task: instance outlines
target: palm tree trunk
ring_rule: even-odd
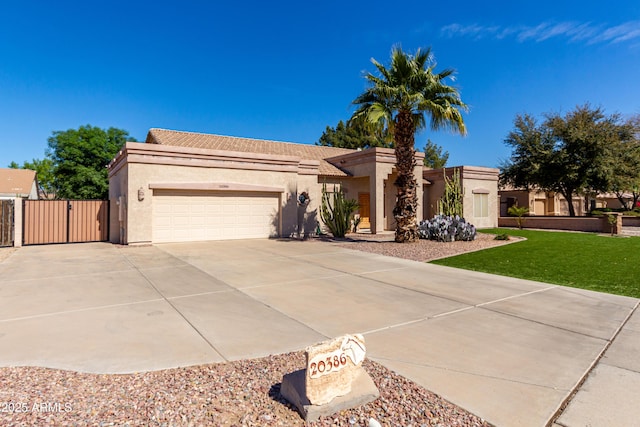
[[[395,149],[397,172],[397,178],[394,184],[397,188],[397,195],[396,204],[393,213],[396,223],[395,241],[400,243],[417,241],[418,237],[416,220],[417,202],[417,183],[414,175],[415,161],[414,136],[415,128],[410,111],[400,111],[396,118],[394,137],[395,141]]]

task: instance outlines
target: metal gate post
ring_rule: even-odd
[[[67,214],[66,221],[67,223],[66,243],[69,243],[70,239],[70,225],[71,227],[70,220],[70,212],[72,208],[71,201],[69,200],[67,200]]]

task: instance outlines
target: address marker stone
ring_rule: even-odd
[[[281,395],[294,405],[306,421],[316,420],[323,415],[330,415],[342,410],[363,405],[376,399],[379,395],[379,391],[368,374],[362,367],[366,352],[364,337],[360,334],[346,335],[310,346],[305,349],[307,368],[284,375],[281,387]]]

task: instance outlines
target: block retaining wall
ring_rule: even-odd
[[[523,228],[532,229],[545,229],[573,231],[594,232],[611,233],[611,227],[607,216],[589,217],[570,217],[548,216],[529,216],[524,217]],[[498,223],[500,227],[517,227],[517,218],[513,217],[500,217]],[[614,226],[614,234],[619,234],[623,224],[623,219],[621,215],[617,215],[617,222]]]

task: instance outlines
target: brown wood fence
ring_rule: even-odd
[[[108,240],[109,208],[109,202],[105,200],[23,200],[23,245],[104,241]]]
[[[0,200],[0,246],[13,246],[14,236],[14,200]]]

